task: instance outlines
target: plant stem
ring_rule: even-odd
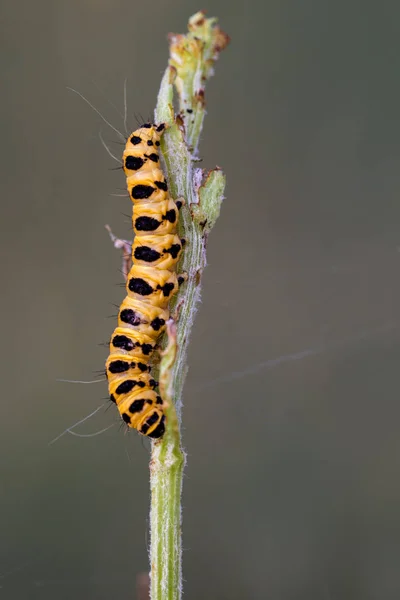
[[[180,504],[182,484],[182,477],[185,457],[180,444],[180,436],[179,425],[172,397],[172,366],[175,360],[177,351],[176,330],[175,323],[171,320],[167,323],[168,331],[168,343],[160,365],[160,389],[166,409],[168,424],[162,443],[153,444],[151,464],[151,568],[151,598],[174,600],[180,598],[182,577],[181,568],[181,508]]]
[[[178,266],[178,273],[186,273],[187,279],[172,303],[171,310],[177,323],[168,325],[168,343],[160,364],[160,389],[166,408],[166,433],[160,441],[153,442],[150,466],[151,500],[150,525],[151,600],[180,600],[182,589],[181,504],[182,480],[185,456],[181,446],[180,427],[183,385],[187,370],[186,359],[188,342],[200,293],[201,276],[206,265],[206,246],[208,235],[218,216],[225,186],[225,177],[218,167],[207,174],[193,165],[205,112],[204,87],[206,80],[212,73],[212,65],[229,40],[216,24],[216,19],[206,19],[200,11],[189,20],[189,33],[185,35],[170,35],[170,60],[161,84],[155,114],[155,122],[165,122],[168,127],[162,139],[161,148],[168,177],[170,193],[174,199],[183,198],[186,204],[181,210],[179,233],[186,241],[183,257]],[[180,111],[175,118],[173,107],[173,91],[175,85]]]

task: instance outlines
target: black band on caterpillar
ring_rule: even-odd
[[[106,362],[106,374],[108,381],[110,398],[117,406],[122,418],[130,428],[135,428],[143,435],[159,439],[165,431],[165,417],[162,399],[155,390],[157,383],[151,376],[150,362],[158,341],[165,328],[169,316],[168,305],[171,297],[177,292],[180,281],[175,272],[182,251],[183,241],[177,235],[178,216],[182,198],[175,203],[168,193],[168,186],[160,166],[159,154],[160,138],[166,126],[147,123],[130,135],[123,154],[123,166],[127,179],[127,188],[133,203],[133,225],[135,237],[132,247],[132,265],[126,281],[127,295],[121,305],[118,318],[118,326],[111,336],[109,357]]]

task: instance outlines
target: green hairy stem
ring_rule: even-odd
[[[213,64],[230,39],[216,25],[216,18],[206,19],[204,13],[200,12],[190,18],[186,35],[170,34],[170,60],[162,80],[155,112],[155,122],[167,124],[167,129],[162,138],[161,146],[170,192],[174,199],[184,199],[185,203],[180,212],[179,235],[186,240],[183,256],[178,266],[178,273],[186,273],[187,279],[172,302],[171,313],[175,321],[168,322],[167,343],[160,365],[160,391],[166,406],[166,432],[161,440],[152,442],[150,469],[151,496],[150,527],[151,600],[180,600],[182,592],[181,497],[185,455],[181,445],[180,428],[183,386],[187,370],[186,359],[188,342],[200,294],[201,277],[206,264],[206,247],[208,235],[219,215],[226,179],[219,167],[207,173],[196,167],[197,148],[205,113],[205,99],[204,90],[207,79],[213,74]],[[174,100],[179,112],[175,116],[173,105]]]

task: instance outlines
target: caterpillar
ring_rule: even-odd
[[[176,202],[169,196],[167,183],[160,167],[159,145],[166,124],[146,123],[129,136],[123,154],[123,168],[126,176],[128,193],[133,203],[133,214],[132,219],[135,236],[132,248],[132,265],[126,280],[126,295],[119,309],[118,324],[110,339],[110,353],[105,364],[110,398],[117,406],[122,418],[129,427],[137,429],[139,433],[152,438],[159,438],[165,433],[165,416],[162,398],[156,390],[157,382],[152,378],[150,362],[157,346],[157,342],[165,328],[169,316],[168,303],[184,279],[177,276],[175,271],[184,243],[177,234],[177,225],[181,201]]]

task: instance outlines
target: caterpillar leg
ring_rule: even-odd
[[[182,299],[175,307],[172,313],[171,314],[171,318],[175,323],[179,321],[179,318],[180,312],[184,302],[184,299]]]
[[[113,234],[111,229],[109,225],[104,225],[109,234],[113,244],[116,249],[122,249],[122,271],[125,282],[131,267],[132,261],[131,257],[132,251],[132,243],[126,240],[120,239]]]
[[[185,272],[183,272],[178,275],[178,283],[179,287],[184,283],[186,282],[188,278],[188,274]]]
[[[180,311],[184,302],[184,298],[182,298],[175,307],[173,311],[170,316],[176,323],[179,319],[179,317]],[[184,272],[178,275],[178,286],[180,287],[183,283],[187,281],[188,277],[187,273],[185,272]]]

